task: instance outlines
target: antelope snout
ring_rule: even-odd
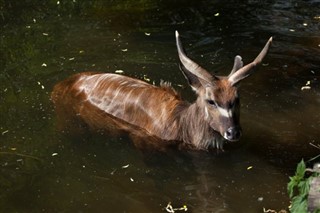
[[[236,127],[232,127],[228,128],[226,132],[224,134],[224,138],[230,141],[238,141],[240,138],[242,132],[241,127],[237,126]]]

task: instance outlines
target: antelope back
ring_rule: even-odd
[[[63,115],[75,114],[91,128],[96,129],[105,129],[110,122],[110,118],[113,119],[112,123],[116,123],[119,128],[126,130],[130,132],[140,129],[147,134],[156,136],[164,140],[175,140],[177,136],[178,125],[175,121],[175,110],[182,102],[179,95],[166,83],[162,83],[160,88],[140,80],[131,78],[126,76],[109,73],[80,73],[65,80],[59,83],[55,86],[51,97],[56,106],[56,111],[67,112]]]

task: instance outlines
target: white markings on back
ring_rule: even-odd
[[[109,114],[135,124],[139,124],[140,121],[131,118],[131,114],[137,113],[142,114],[147,117],[153,122],[152,126],[156,129],[161,129],[164,123],[163,118],[166,118],[166,108],[163,108],[160,112],[156,112],[154,109],[146,107],[149,101],[144,98],[149,95],[150,88],[156,87],[145,82],[116,74],[93,74],[95,75],[81,77],[78,81],[81,86],[78,87],[80,91],[85,93],[88,99],[87,100],[93,105]],[[127,109],[129,113],[125,114]],[[157,114],[161,113],[161,117]],[[134,108],[127,108],[132,106]]]

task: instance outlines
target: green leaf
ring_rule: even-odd
[[[304,160],[302,159],[300,163],[297,166],[296,173],[295,171],[295,176],[291,177],[288,178],[290,178],[290,182],[288,183],[287,188],[289,195],[290,198],[294,197],[295,187],[297,187],[300,194],[300,196],[302,191],[304,195],[304,193],[308,190],[309,190],[309,186],[306,186],[310,183],[305,183],[304,178],[306,167]]]
[[[288,189],[289,197],[292,198],[293,196],[294,189],[293,191],[294,188],[294,185],[289,185],[288,183],[287,191]]]
[[[300,195],[308,195],[310,188],[310,178],[309,178],[305,180],[302,180],[298,185]]]
[[[291,213],[306,213],[307,211],[307,201],[306,196],[304,196],[298,195],[300,196],[295,196],[292,200],[292,204],[290,210]]]
[[[289,197],[292,198],[294,194],[294,189],[298,184],[295,179],[296,178],[290,177],[290,181],[287,186],[288,194],[289,192]]]
[[[302,158],[301,162],[297,165],[296,173],[295,176],[296,176],[300,179],[301,179],[303,178],[305,173],[306,167],[304,160]]]

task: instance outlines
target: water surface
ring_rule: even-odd
[[[293,175],[296,163],[303,158],[307,160],[320,153],[310,143],[317,145],[320,141],[320,90],[319,86],[320,70],[319,62],[320,48],[320,1],[273,1],[269,2],[253,1],[153,1],[149,0],[133,1],[52,1],[46,2],[34,1],[2,1],[0,12],[1,31],[0,108],[0,205],[1,212],[162,212],[170,201],[175,208],[187,204],[189,212],[262,212],[264,207],[278,210],[286,208],[289,204],[286,188],[289,175]],[[239,143],[227,146],[225,152],[193,152],[173,150],[166,153],[154,151],[144,152],[135,148],[127,136],[109,137],[90,134],[83,138],[69,137],[56,130],[56,119],[52,104],[49,99],[53,85],[70,75],[84,71],[114,72],[121,69],[125,74],[159,84],[161,79],[170,81],[186,100],[193,101],[195,97],[179,70],[174,34],[174,30],[179,30],[186,50],[192,58],[213,73],[226,76],[231,70],[234,56],[240,54],[246,64],[254,59],[270,36],[274,36],[274,43],[263,64],[256,73],[241,84],[241,114],[243,137]],[[305,86],[310,86],[305,90],[301,90]]]

